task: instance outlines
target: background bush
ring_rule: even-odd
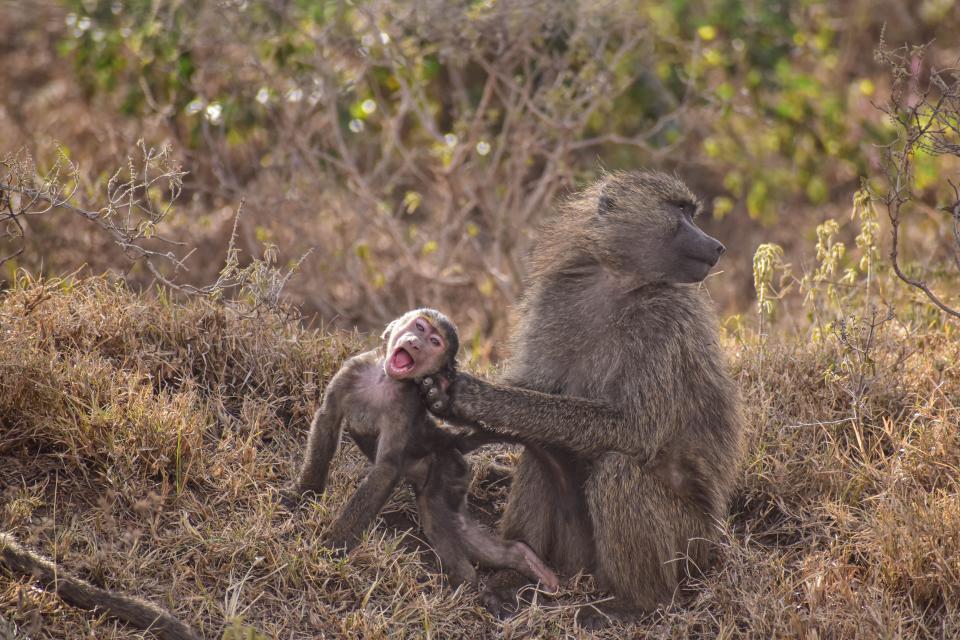
[[[97,190],[143,137],[149,146],[169,143],[185,169],[183,191],[165,225],[169,235],[198,249],[178,275],[199,284],[213,280],[222,264],[236,206],[246,200],[238,234],[241,263],[262,254],[264,242],[278,246],[280,265],[313,250],[288,290],[304,311],[345,326],[374,327],[416,303],[448,305],[477,344],[505,336],[505,312],[522,291],[526,253],[553,201],[610,169],[650,166],[678,171],[705,199],[710,212],[703,225],[731,248],[709,286],[726,314],[748,309],[753,296],[751,260],[756,245],[773,240],[785,246],[788,260],[811,259],[817,224],[845,214],[862,177],[881,177],[882,146],[894,138],[894,127],[874,105],[888,100],[892,76],[872,55],[884,26],[889,44],[935,42],[927,61],[942,67],[956,60],[960,10],[951,2],[782,2],[769,0],[561,2],[545,10],[538,2],[285,2],[165,3],[80,0],[18,8],[3,26],[7,105],[0,117],[0,134],[9,153],[24,146],[43,168],[54,160],[56,142],[81,166],[79,197],[98,209]],[[87,264],[95,274],[108,267],[127,270],[103,236],[60,219],[28,221],[31,249],[7,265],[8,279],[17,265],[56,274]],[[907,257],[934,271],[950,257],[949,218],[936,210],[953,196],[941,175],[956,169],[956,160],[918,153],[915,166],[921,247]],[[136,267],[126,277],[144,284],[151,276]]]

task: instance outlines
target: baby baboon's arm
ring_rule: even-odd
[[[350,549],[356,544],[363,532],[373,521],[391,495],[401,476],[403,470],[405,443],[409,434],[404,424],[387,427],[381,427],[376,458],[370,471],[343,509],[341,514],[332,526],[328,536],[328,541],[333,547]]]
[[[324,491],[331,460],[335,454],[341,438],[343,411],[342,405],[345,388],[345,367],[331,380],[325,391],[323,401],[314,416],[309,435],[304,461],[296,483],[296,492],[314,491],[320,493]]]
[[[332,526],[328,536],[328,542],[332,547],[351,549],[359,540],[364,531],[373,521],[395,488],[400,477],[400,466],[390,462],[376,462],[371,470],[343,509],[341,514]]]
[[[658,449],[658,443],[651,441],[655,433],[645,434],[636,422],[629,419],[623,410],[600,401],[541,392],[491,383],[465,373],[457,373],[445,393],[434,376],[422,379],[421,386],[432,412],[442,417],[471,424],[524,441],[565,448],[590,457],[613,451],[636,457],[643,461],[649,461]]]

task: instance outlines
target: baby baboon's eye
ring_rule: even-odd
[[[436,336],[432,336],[430,340],[433,345],[438,347],[441,346],[441,342],[439,338]]]
[[[423,323],[419,321],[418,320],[415,324],[417,330],[421,332],[421,333],[425,331],[425,327]]]

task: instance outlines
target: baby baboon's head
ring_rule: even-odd
[[[601,262],[618,271],[638,274],[649,282],[693,283],[703,280],[725,251],[725,246],[698,228],[694,222],[702,207],[700,202],[681,180],[665,173],[649,171],[608,173],[587,195],[595,201],[595,213],[588,222],[596,256]]]
[[[455,359],[459,348],[459,339],[457,329],[450,319],[440,312],[433,309],[423,308],[408,312],[388,325],[381,337],[385,345],[386,355],[384,362],[384,370],[387,375],[396,380],[414,379],[443,371],[450,372],[454,371],[456,363]]]

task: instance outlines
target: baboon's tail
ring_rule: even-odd
[[[202,640],[201,636],[168,612],[145,600],[132,596],[108,591],[97,587],[59,568],[50,560],[29,550],[18,543],[9,534],[0,532],[0,562],[13,572],[34,577],[43,587],[56,593],[67,603],[86,610],[102,609],[110,615],[139,628],[148,630],[162,640]]]

